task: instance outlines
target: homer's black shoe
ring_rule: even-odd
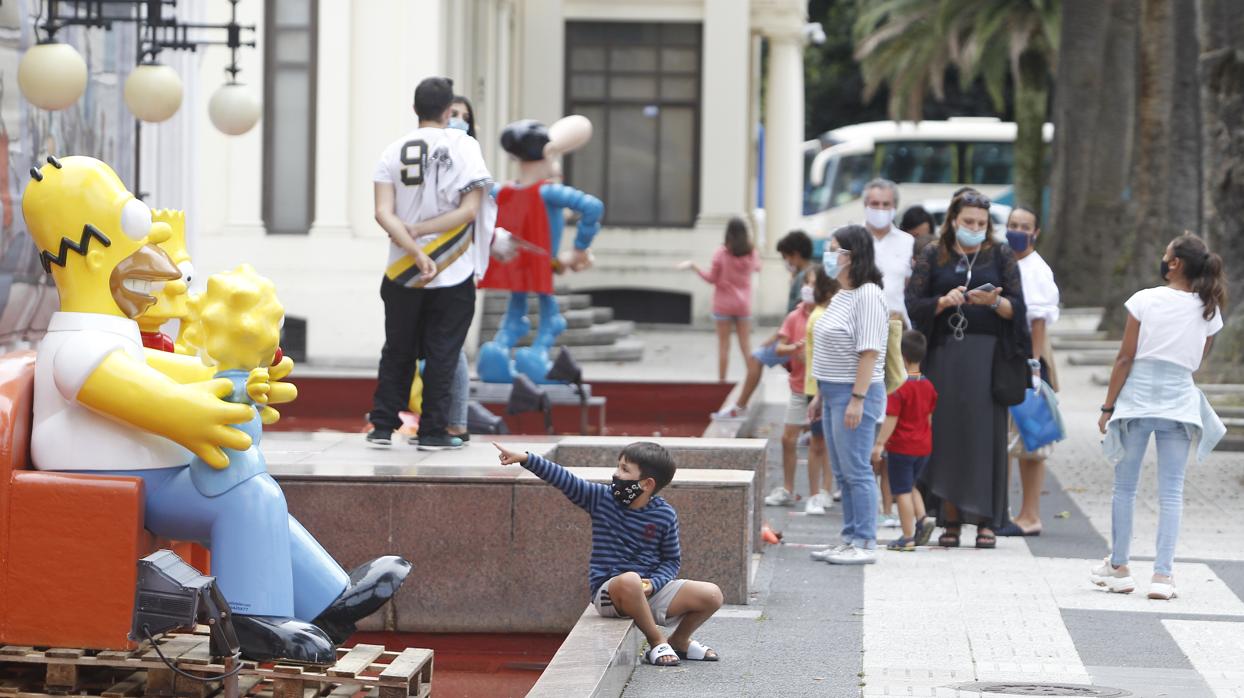
[[[296,619],[281,617],[234,615],[232,621],[239,642],[242,658],[259,662],[272,661],[327,666],[336,662],[335,644],[319,627]]]
[[[336,645],[344,642],[355,630],[355,622],[373,613],[391,599],[412,569],[411,563],[398,556],[382,556],[363,564],[351,571],[349,584],[339,597],[313,621]]]

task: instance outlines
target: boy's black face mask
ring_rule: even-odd
[[[616,502],[623,506],[629,506],[635,499],[639,497],[643,490],[639,479],[629,480],[621,478],[615,475],[612,479],[612,485],[611,489],[612,495]]]

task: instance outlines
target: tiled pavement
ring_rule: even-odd
[[[1090,369],[1063,369],[1063,408],[1070,434],[1052,460],[1042,503],[1045,531],[1041,538],[1001,539],[997,550],[924,548],[915,553],[883,553],[877,566],[839,569],[807,559],[809,547],[828,541],[841,519],[837,508],[824,518],[803,516],[801,509],[767,508],[767,517],[784,535],[784,545],[769,548],[759,561],[752,609],[761,611],[759,618],[737,611],[709,622],[701,637],[722,652],[720,665],[685,664],[677,669],[636,668],[627,696],[721,695],[744,696],[999,696],[955,687],[973,681],[1055,682],[1117,688],[1145,698],[1244,698],[1244,532],[1237,526],[1244,501],[1244,453],[1215,453],[1204,463],[1189,466],[1176,570],[1180,596],[1171,602],[1150,601],[1143,595],[1150,575],[1157,515],[1153,463],[1146,463],[1135,516],[1134,571],[1139,593],[1118,596],[1097,590],[1087,580],[1088,571],[1108,550],[1112,470],[1101,457],[1095,416],[1104,390],[1091,384]],[[770,481],[780,478],[779,449],[772,443]],[[765,413],[772,426],[782,415],[775,405]],[[797,482],[806,483],[801,465]]]

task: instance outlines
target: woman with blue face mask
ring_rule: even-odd
[[[1002,341],[1004,350],[1031,355],[1019,267],[1011,247],[993,242],[988,198],[973,190],[966,190],[952,200],[937,241],[920,252],[906,290],[906,303],[914,328],[925,334],[929,347],[923,368],[940,396],[933,417],[933,452],[920,484],[928,509],[945,529],[938,544],[957,548],[963,523],[977,525],[976,547],[995,548],[995,531],[1007,521],[1008,412],[993,396],[991,370],[996,345]]]
[[[458,129],[463,131],[473,138],[479,140],[476,131],[473,107],[468,98],[462,95],[455,96],[450,108],[450,118],[449,127]]]

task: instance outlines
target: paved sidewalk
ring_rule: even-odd
[[[1040,537],[1000,540],[998,550],[924,548],[914,553],[884,553],[876,566],[841,569],[809,560],[809,549],[830,540],[842,520],[837,506],[825,517],[805,517],[801,507],[766,509],[767,519],[784,534],[784,545],[769,546],[757,564],[752,605],[730,608],[704,626],[699,636],[723,654],[720,664],[687,663],[672,669],[638,666],[626,691],[627,696],[996,696],[953,688],[959,683],[979,681],[1056,682],[1123,689],[1146,698],[1244,698],[1244,533],[1234,525],[1244,499],[1244,453],[1215,453],[1203,464],[1189,466],[1183,522],[1175,572],[1181,596],[1167,603],[1146,599],[1157,517],[1153,462],[1146,463],[1136,507],[1133,573],[1140,589],[1132,595],[1106,594],[1088,583],[1088,572],[1108,551],[1112,470],[1101,457],[1096,408],[1105,390],[1090,383],[1092,369],[1064,367],[1062,400],[1070,438],[1056,449],[1042,499],[1044,531]],[[780,481],[780,445],[770,442],[770,482]],[[770,403],[762,421],[774,436],[783,411]],[[778,391],[770,374],[762,394],[772,404]],[[807,486],[802,460],[796,482]],[[880,529],[882,539],[893,537],[892,529]]]

